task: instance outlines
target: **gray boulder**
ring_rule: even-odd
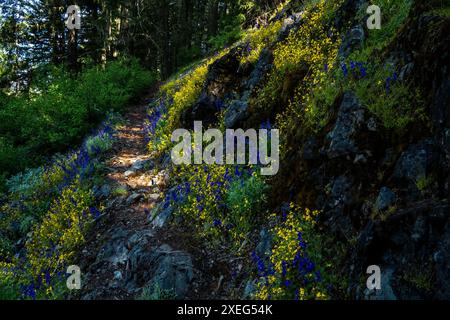
[[[193,266],[191,256],[187,253],[180,251],[173,250],[170,246],[164,244],[159,247],[144,252],[139,246],[130,253],[130,264],[131,277],[129,277],[128,288],[157,288],[162,292],[171,293],[179,299],[184,298],[188,292],[189,286],[193,278]]]
[[[250,93],[259,83],[264,76],[269,72],[272,67],[273,55],[270,50],[266,48],[262,50],[262,51],[253,71],[251,73],[246,83],[245,89],[246,89],[248,93],[243,95],[243,100],[247,100]]]
[[[97,199],[106,199],[110,196],[111,192],[111,188],[110,185],[106,184],[105,183],[102,187],[94,186],[93,190],[94,194]]]
[[[345,92],[342,103],[339,110],[337,120],[335,125],[331,132],[326,136],[330,143],[327,154],[330,159],[357,152],[358,150],[354,141],[355,135],[361,127],[364,122],[364,110],[355,94],[352,92]]]
[[[257,246],[255,250],[257,255],[260,257],[269,257],[271,253],[272,247],[272,243],[273,237],[271,233],[266,229],[262,229],[260,233],[260,241]]]
[[[242,121],[246,119],[248,115],[248,106],[247,102],[238,100],[236,100],[232,102],[231,103],[227,110],[225,114],[225,124],[227,128],[233,128],[237,125]]]
[[[417,144],[410,146],[406,151],[402,153],[399,160],[398,160],[394,170],[394,178],[403,179],[407,180],[412,183],[415,184],[420,177],[425,177],[426,175],[428,159],[431,152],[430,147],[432,146],[432,142],[429,140],[423,140]]]
[[[132,171],[136,171],[136,172],[144,170],[149,170],[153,168],[154,166],[154,164],[152,160],[150,159],[144,159],[140,160],[136,160],[133,164],[131,168]]]
[[[150,221],[154,228],[163,228],[172,217],[173,212],[174,210],[173,206],[168,206],[168,207],[164,209],[162,205],[160,203],[159,205],[155,207],[150,218]]]
[[[365,39],[365,33],[364,29],[361,25],[357,25],[347,32],[343,38],[341,46],[339,50],[339,55],[342,59],[346,59],[350,54],[355,51],[363,48],[363,44]]]
[[[365,295],[366,299],[373,300],[398,300],[397,296],[396,296],[392,287],[392,283],[394,279],[394,269],[390,268],[381,268],[381,289],[379,290],[373,289],[375,290],[370,290],[366,289]]]
[[[382,187],[377,198],[375,205],[375,210],[378,211],[383,211],[387,209],[393,205],[396,201],[397,198],[395,193],[390,190],[390,189],[386,187]]]

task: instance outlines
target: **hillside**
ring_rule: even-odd
[[[376,1],[382,12],[381,29],[367,29],[369,0],[303,1],[292,0],[254,15],[237,41],[201,59],[161,82],[131,60],[121,60],[105,74],[105,84],[98,83],[98,96],[80,85],[80,92],[69,97],[75,102],[83,96],[86,106],[98,105],[97,118],[105,117],[108,104],[116,100],[118,114],[111,115],[72,152],[57,155],[50,163],[40,159],[22,166],[45,165],[17,174],[11,168],[0,203],[0,298],[7,299],[269,299],[307,300],[312,299],[379,300],[450,299],[450,174],[450,53],[450,4],[442,1],[388,0]],[[75,145],[88,128],[79,128],[68,137],[56,134],[49,137],[33,129],[17,139],[24,142],[22,155],[59,142],[60,147],[49,148],[47,154],[63,150],[63,145]],[[243,142],[245,163],[236,164],[233,153],[225,165],[219,158],[229,156],[229,148],[239,145],[233,139],[228,146],[225,133],[229,129],[267,133],[266,140],[252,146],[251,134]],[[65,272],[68,265],[80,266],[83,286],[81,290],[67,290]],[[368,267],[376,265],[381,269],[381,289],[367,289]],[[0,150],[18,150],[0,135]],[[261,149],[264,142],[266,152],[257,154],[252,164],[252,147]],[[193,138],[181,150],[176,148],[188,136]],[[201,120],[203,140],[196,140]],[[6,163],[14,168],[13,158],[4,157]],[[49,140],[38,143],[33,134]],[[213,161],[204,161],[208,151]],[[35,128],[45,125],[47,116]],[[124,76],[119,70],[132,70]],[[264,174],[270,165],[274,171]],[[178,128],[183,133],[173,137]]]

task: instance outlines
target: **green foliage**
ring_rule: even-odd
[[[329,111],[334,102],[341,92],[342,88],[340,81],[335,77],[336,73],[334,68],[331,68],[331,72],[326,74],[322,74],[318,76],[320,82],[315,85],[310,92],[310,95],[307,97],[308,105],[305,109],[305,113],[303,117],[306,126],[313,132],[317,132],[324,128],[328,122],[331,113]]]
[[[22,224],[26,223],[29,225],[20,227],[33,231],[27,236],[26,249],[26,258],[19,261],[11,255],[12,250],[6,250],[7,237],[1,237],[0,256],[0,295],[13,299],[19,298],[21,291],[19,287],[32,286],[29,298],[47,299],[61,297],[66,290],[59,273],[64,272],[66,266],[72,263],[78,249],[84,241],[84,236],[89,229],[93,220],[91,209],[94,204],[94,198],[91,191],[77,180],[71,185],[64,189],[59,197],[55,198],[41,224],[38,225],[31,221],[32,216],[24,215],[17,217],[17,211],[13,212],[18,219],[22,218]],[[7,263],[2,261],[12,261]]]
[[[319,239],[314,229],[319,211],[314,211],[301,209],[291,204],[288,212],[285,212],[281,220],[276,214],[272,215],[272,219],[276,220],[276,225],[272,230],[274,237],[274,241],[268,269],[270,269],[269,275],[266,281],[259,284],[259,289],[256,295],[256,299],[297,299],[301,300],[314,299],[323,299],[327,298],[326,283],[322,277],[321,268],[325,267],[324,262],[317,254],[319,251],[317,245],[320,246]],[[263,271],[260,265],[259,272]]]
[[[39,184],[42,183],[42,178],[44,173],[44,169],[40,167],[41,168],[29,169],[14,176],[9,179],[6,184],[8,188],[9,194],[16,195],[16,199],[18,194],[22,197],[27,197],[31,196],[40,188]]]
[[[374,50],[383,50],[395,37],[397,32],[408,16],[413,2],[412,0],[399,0],[395,1],[389,0],[381,0],[376,3],[380,8],[382,15],[382,28],[369,31],[365,46],[367,51],[365,54],[368,58]],[[357,16],[362,19],[368,15],[366,13],[367,7],[371,4],[367,4],[362,6]]]
[[[20,296],[20,291],[19,286],[14,276],[13,270],[14,266],[11,264],[0,262],[0,300],[17,300]]]
[[[112,190],[112,195],[115,197],[124,197],[128,195],[128,191],[126,187],[120,186],[122,187],[118,187]]]
[[[0,218],[0,228],[1,232],[0,249],[0,257],[3,259],[10,259],[12,254],[13,245],[19,239],[26,236],[36,222],[40,220],[47,210],[51,200],[52,195],[56,188],[54,184],[58,184],[61,181],[59,176],[56,180],[56,175],[50,175],[42,168],[30,169],[7,180],[5,184],[8,191],[7,203],[0,207],[0,211],[4,213]]]
[[[182,181],[175,191],[169,192],[163,205],[176,207],[175,213],[195,227],[201,237],[206,238],[214,243],[226,239],[230,241],[231,247],[239,248],[243,239],[256,227],[259,219],[263,216],[264,206],[266,202],[268,187],[262,177],[258,176],[253,170],[238,166],[213,165],[191,166],[181,166],[173,173],[177,181]]]
[[[424,192],[432,185],[435,180],[432,176],[421,175],[421,176],[417,178],[416,185],[416,186],[419,191]]]
[[[385,128],[401,132],[410,124],[417,121],[422,121],[426,119],[423,99],[420,91],[406,83],[398,81],[391,83],[392,75],[396,72],[389,72],[387,69],[380,66],[366,78],[355,82],[347,83],[346,88],[353,88],[357,95],[365,106],[382,122]]]
[[[450,16],[450,8],[448,7],[446,8],[440,8],[434,9],[429,12],[428,13],[432,15],[437,15],[443,17],[449,18]]]
[[[3,259],[7,258],[5,257],[10,257],[13,253],[14,247],[14,243],[11,239],[7,237],[7,230],[5,230],[1,233],[0,234],[0,257]]]
[[[242,14],[240,14],[235,17],[231,23],[227,23],[220,32],[219,34],[209,39],[208,42],[210,46],[210,50],[213,52],[222,50],[224,47],[229,46],[234,43],[240,40],[244,35],[241,25],[245,20],[245,16]]]
[[[331,287],[335,291],[348,289],[347,279],[339,273],[339,268],[345,261],[349,244],[338,242],[326,234],[322,234],[318,228],[317,222],[320,212],[302,208],[292,203],[281,208],[281,214],[274,213],[269,217],[270,224],[274,226],[271,230],[273,237],[273,244],[270,256],[267,261],[257,256],[253,256],[258,268],[258,273],[261,278],[254,298],[261,299],[296,299],[300,300],[321,299],[329,299]]]
[[[46,213],[53,199],[59,195],[60,191],[59,186],[63,183],[64,177],[64,172],[57,164],[49,168],[45,169],[41,167],[34,169],[30,169],[9,178],[6,183],[8,194],[8,202],[0,208],[7,214],[0,219],[0,230],[4,231],[4,236],[5,244],[16,241],[20,238],[25,237],[35,223],[40,222]],[[69,166],[70,159],[62,159],[57,163],[63,166]],[[6,250],[2,254],[3,258],[8,257],[11,252]],[[20,205],[10,205],[15,203],[20,203]]]
[[[156,80],[156,76],[142,69],[139,65],[137,59],[123,59],[106,65],[104,69],[100,67],[90,69],[82,75],[79,81],[79,89],[74,91],[77,103],[88,106],[89,116],[95,119],[95,115],[101,120],[108,110],[119,111],[133,97],[150,86],[150,84]]]
[[[25,298],[39,299],[58,298],[66,293],[64,281],[60,276],[66,266],[72,262],[79,248],[84,243],[84,235],[89,231],[93,218],[99,217],[102,213],[94,206],[96,205],[91,188],[98,178],[98,171],[102,169],[98,161],[103,149],[95,137],[100,137],[100,141],[110,141],[112,134],[110,125],[106,123],[83,144],[80,151],[68,153],[66,156],[56,155],[51,163],[44,167],[27,170],[8,179],[6,183],[8,190],[6,201],[0,208],[0,263],[10,263],[14,272],[13,282],[6,279],[10,273],[0,274],[0,281],[15,286],[26,287]],[[15,254],[16,244],[19,239],[25,243],[25,256],[18,261]],[[94,151],[88,156],[88,150]],[[88,141],[96,142],[96,146]]]
[[[76,252],[74,251],[84,242],[84,234],[93,218],[89,210],[94,204],[94,198],[91,191],[86,189],[77,182],[63,190],[62,194],[57,200],[53,202],[46,218],[40,226],[34,230],[31,242],[27,243],[27,250],[32,272],[37,278],[43,270],[61,270],[61,267],[72,261]]]
[[[159,119],[156,125],[156,132],[151,136],[151,140],[148,145],[150,152],[155,152],[161,154],[169,149],[172,144],[171,139],[172,132],[180,126],[180,118],[184,110],[193,105],[199,97],[208,73],[208,67],[214,62],[230,51],[224,48],[220,53],[209,59],[200,63],[194,67],[185,74],[169,81],[162,86],[160,92],[161,103],[167,107],[167,113]]]
[[[0,183],[3,179],[3,182],[9,172],[13,172],[18,167],[22,167],[25,157],[25,152],[24,148],[15,148],[9,138],[0,136],[0,173],[1,171]]]
[[[176,299],[176,294],[172,291],[174,290],[169,290],[161,289],[159,285],[157,283],[149,287],[145,287],[142,292],[141,297],[140,295],[139,300],[172,300]]]
[[[277,37],[279,31],[283,23],[279,20],[268,25],[269,26],[262,27],[258,29],[253,30],[249,30],[245,39],[244,40],[247,44],[247,50],[242,51],[241,63],[248,63],[246,62],[254,63],[257,61],[263,48],[269,45],[275,41]]]
[[[112,147],[112,139],[109,135],[105,133],[105,134],[93,136],[94,137],[89,137],[86,141],[86,147],[88,151],[88,152],[91,156],[97,152],[102,152],[102,153],[108,150]]]
[[[274,50],[274,66],[266,81],[259,89],[255,97],[251,99],[250,104],[258,111],[270,113],[277,109],[280,104],[286,106],[285,111],[277,116],[277,127],[280,131],[282,137],[288,137],[292,135],[292,131],[297,129],[300,123],[310,131],[319,131],[327,121],[328,110],[340,90],[332,81],[328,73],[324,70],[324,66],[329,66],[329,73],[333,70],[338,49],[340,44],[339,35],[330,36],[329,23],[333,11],[339,3],[323,1],[318,1],[310,4],[303,13],[303,24],[297,29],[291,32],[285,40],[276,44]],[[280,149],[283,155],[287,142],[283,138]],[[330,30],[335,34],[335,30]]]
[[[154,79],[150,73],[142,69],[134,59],[123,59],[111,63],[103,67],[96,67],[87,70],[75,79],[63,70],[55,68],[49,77],[37,82],[32,89],[30,96],[21,95],[11,98],[0,110],[0,117],[3,123],[0,129],[0,171],[11,173],[19,172],[24,167],[43,163],[45,157],[55,152],[67,149],[74,143],[81,140],[82,136],[102,119],[110,110],[119,111],[130,99],[149,86]]]
[[[420,267],[418,266],[411,266],[401,277],[401,279],[416,288],[424,291],[429,292],[433,289],[435,282],[435,273],[430,271],[430,265],[425,265]]]
[[[254,227],[253,223],[255,219],[263,210],[267,199],[266,194],[268,187],[260,176],[254,175],[244,181],[240,180],[237,180],[232,183],[228,192],[226,202],[228,208],[230,209],[229,216],[230,221],[236,226],[238,233],[244,234],[250,231]]]

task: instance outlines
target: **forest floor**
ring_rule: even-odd
[[[152,222],[148,215],[156,205],[164,199],[163,195],[168,183],[168,171],[160,168],[147,169],[145,165],[156,160],[151,158],[147,149],[144,129],[147,107],[156,89],[152,89],[138,104],[130,107],[125,111],[123,123],[115,133],[113,147],[105,162],[106,181],[105,190],[106,211],[87,238],[86,245],[82,250],[78,259],[82,274],[82,289],[72,298],[117,300],[147,298],[142,294],[143,279],[148,273],[155,272],[152,265],[146,270],[138,270],[131,260],[138,260],[153,250],[163,248],[171,254],[186,254],[191,262],[187,268],[193,276],[186,280],[186,291],[183,298],[192,299],[221,299],[229,295],[223,287],[222,282],[229,279],[229,256],[223,252],[212,252],[207,244],[199,242],[189,225],[183,226],[167,223],[158,229]]]

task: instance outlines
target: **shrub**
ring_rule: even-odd
[[[238,233],[244,234],[250,231],[254,226],[254,221],[258,214],[260,214],[263,209],[267,199],[266,193],[269,188],[261,177],[255,174],[247,179],[233,181],[227,194],[226,204],[230,211],[229,214],[229,219],[232,224],[236,226]]]
[[[253,225],[265,201],[266,197],[264,193],[267,189],[264,185],[262,178],[258,177],[252,168],[233,166],[211,165],[204,165],[200,166],[181,166],[176,168],[175,175],[181,182],[167,194],[162,208],[175,207],[176,214],[197,228],[200,236],[216,242],[226,238],[232,240],[231,245],[239,247],[242,240]],[[238,208],[239,200],[242,207]]]
[[[398,30],[403,24],[408,16],[413,2],[412,0],[400,0],[396,1],[386,0],[381,0],[376,3],[380,8],[382,13],[382,28],[378,29],[370,30],[364,47],[368,50],[366,53],[366,57],[370,57],[374,50],[383,50],[394,38]],[[367,8],[370,4],[366,4],[361,7],[358,16],[361,20],[365,20]]]
[[[271,255],[267,263],[260,257],[253,253],[253,258],[258,267],[258,272],[262,280],[259,284],[259,289],[256,295],[256,299],[298,299],[302,300],[311,299],[325,299],[327,296],[324,282],[322,276],[323,273],[316,263],[317,254],[316,247],[314,247],[317,238],[313,229],[315,224],[318,213],[317,211],[303,210],[291,204],[289,208],[285,208],[281,219],[276,215],[271,216],[278,222],[272,230],[274,237],[274,242]]]
[[[173,300],[177,298],[176,293],[172,290],[161,289],[159,285],[156,283],[149,287],[148,286],[144,288],[141,295],[138,300]]]
[[[30,265],[30,272],[34,279],[56,276],[57,272],[62,271],[67,265],[73,261],[77,250],[84,241],[84,236],[95,216],[99,214],[98,210],[94,208],[94,198],[92,192],[81,185],[77,181],[75,183],[64,189],[60,197],[53,202],[47,216],[43,221],[41,225],[34,230],[31,241],[26,244],[27,255]]]
[[[9,190],[7,202],[0,207],[2,212],[0,219],[0,261],[12,262],[14,273],[13,280],[5,281],[5,287],[14,288],[9,291],[18,289],[18,297],[35,299],[46,298],[57,298],[66,293],[63,276],[66,265],[72,262],[79,247],[84,241],[84,236],[89,229],[91,222],[102,214],[95,206],[95,200],[91,191],[91,187],[98,169],[98,159],[105,148],[101,147],[105,141],[111,141],[112,131],[110,123],[106,122],[90,137],[86,141],[78,151],[71,152],[64,156],[55,156],[54,160],[47,166],[35,169],[31,169],[12,177],[6,183]],[[26,256],[18,261],[14,255],[14,245],[20,237],[27,240],[25,247]],[[0,276],[0,284],[9,273]]]
[[[17,167],[22,167],[25,157],[25,150],[22,148],[15,148],[11,142],[5,137],[0,137],[0,172],[2,172],[0,175],[0,191],[1,189],[1,182],[4,181],[9,173],[15,172]]]
[[[42,178],[44,174],[44,169],[41,167],[33,169],[29,169],[14,176],[9,179],[6,184],[8,188],[9,193],[15,198],[24,197],[28,197],[33,195],[39,187],[39,184],[42,183]]]
[[[245,21],[245,17],[242,13],[232,18],[232,20],[227,23],[218,35],[213,37],[208,40],[209,45],[212,52],[221,50],[225,47],[230,45],[236,42],[242,38],[244,34],[242,30],[241,26]]]
[[[74,143],[78,143],[87,132],[99,123],[110,110],[120,111],[129,100],[151,84],[156,78],[150,73],[142,69],[135,59],[122,59],[107,64],[104,68],[98,67],[87,69],[77,78],[73,79],[68,73],[61,69],[53,68],[49,76],[35,83],[29,96],[21,95],[8,99],[5,105],[0,108],[0,116],[2,123],[0,130],[0,170],[13,174],[27,167],[41,164],[45,162],[48,155],[69,149]]]
[[[0,300],[14,300],[20,298],[20,289],[15,278],[14,269],[14,264],[0,262]]]
[[[251,105],[262,111],[277,109],[276,105],[281,103],[287,105],[283,113],[277,115],[277,126],[284,137],[288,137],[290,130],[297,128],[299,123],[305,124],[308,129],[315,131],[319,130],[326,122],[329,104],[337,93],[339,89],[328,84],[328,72],[332,72],[340,43],[339,38],[335,30],[329,30],[328,25],[330,6],[334,8],[337,4],[319,0],[315,5],[307,8],[303,14],[303,24],[296,30],[291,32],[285,40],[277,43],[274,49],[274,66],[263,86],[259,89],[256,95],[251,101]],[[280,148],[283,154],[286,142],[282,140]],[[317,94],[324,89],[324,94]],[[299,77],[298,81],[289,79],[295,79]]]
[[[282,26],[283,22],[280,20],[267,25],[269,26],[261,27],[258,29],[248,31],[248,35],[244,40],[245,43],[247,43],[246,47],[242,53],[241,63],[255,63],[258,59],[260,55],[262,50],[277,39],[278,33]]]
[[[150,152],[154,152],[161,154],[169,149],[172,144],[171,139],[172,132],[180,126],[180,118],[184,110],[194,104],[199,97],[208,72],[209,65],[230,51],[226,49],[206,61],[201,63],[186,74],[168,82],[161,87],[160,100],[161,107],[158,109],[159,115],[154,117],[155,109],[151,109],[149,114],[151,130],[149,130],[150,135],[148,146]]]
[[[397,72],[391,68],[384,67],[375,62],[371,70],[366,77],[357,81],[350,81],[345,84],[345,87],[354,90],[363,103],[383,124],[385,128],[399,132],[403,131],[410,123],[425,120],[426,116],[424,110],[424,101],[421,92],[416,88],[405,82],[399,80]]]
[[[101,133],[103,134],[93,136],[88,138],[86,141],[86,147],[88,152],[91,156],[95,154],[102,153],[108,150],[112,147],[112,139],[110,135],[106,133]]]

